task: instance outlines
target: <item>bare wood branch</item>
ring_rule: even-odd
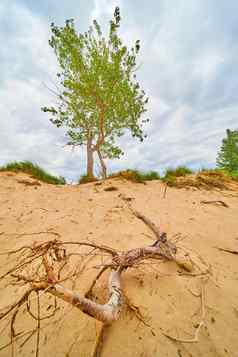
[[[100,330],[97,336],[96,335],[96,340],[91,354],[90,357],[101,357],[105,335],[108,330],[109,326],[103,324],[100,326]]]
[[[211,204],[220,205],[224,207],[229,208],[228,203],[227,205],[224,201],[220,200],[213,200],[205,201],[207,200],[203,200],[199,202],[202,204]]]
[[[39,283],[32,283],[31,287],[35,290],[40,290],[44,289],[49,288],[47,291],[53,295],[65,301],[78,308],[85,313],[92,317],[98,320],[106,323],[110,323],[113,321],[118,319],[121,310],[122,302],[122,293],[121,289],[120,276],[121,272],[119,270],[115,271],[113,270],[110,275],[108,284],[109,292],[110,297],[108,302],[104,305],[98,304],[93,301],[82,296],[66,288],[60,284],[56,283],[53,285],[46,281],[43,281]]]
[[[85,294],[85,297],[88,298],[92,298],[92,291],[97,282],[102,275],[108,268],[107,266],[106,266],[102,268],[96,276],[92,282],[89,288]]]
[[[155,235],[157,238],[158,239],[160,240],[160,231],[159,227],[156,226],[150,219],[146,217],[142,214],[136,210],[134,209],[130,206],[130,208],[132,212],[136,217],[144,222]]]
[[[238,251],[237,250],[229,249],[230,248],[215,247],[217,249],[221,251],[223,251],[231,254],[238,255]]]

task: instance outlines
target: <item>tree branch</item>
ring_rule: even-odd
[[[47,292],[67,302],[81,310],[81,311],[94,318],[105,323],[110,323],[118,319],[121,310],[122,302],[122,295],[120,277],[121,271],[120,273],[119,269],[116,271],[112,271],[109,277],[108,285],[109,293],[109,299],[107,303],[102,305],[95,302],[76,293],[60,284],[56,283],[52,285],[48,282],[44,281],[37,283],[32,283],[31,285],[34,290],[40,290],[47,289]]]

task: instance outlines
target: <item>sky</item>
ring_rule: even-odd
[[[237,0],[152,0],[148,1],[136,0],[45,0],[0,0],[0,8],[0,165],[13,161],[29,160],[38,164],[53,174],[64,176],[70,182],[74,182],[85,172],[86,162],[84,149],[71,149],[66,144],[65,130],[54,127],[46,113],[41,112],[40,108],[53,102],[53,97],[49,88],[54,88],[57,70],[57,62],[52,49],[48,44],[51,22],[63,26],[66,19],[74,18],[78,32],[87,31],[93,20],[97,19],[105,31],[116,6],[120,7],[122,20],[120,33],[124,42],[129,45],[140,39],[141,45],[137,76],[142,87],[149,97],[147,117],[151,120],[145,128],[148,137],[142,144],[126,134],[119,142],[125,154],[120,160],[109,160],[107,164],[110,171],[132,168],[163,172],[166,168],[181,165],[186,165],[193,169],[215,166],[217,153],[227,128],[238,129],[238,4]],[[96,162],[96,174],[101,171]]]

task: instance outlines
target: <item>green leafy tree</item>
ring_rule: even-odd
[[[218,167],[227,171],[231,173],[238,173],[238,130],[231,130],[227,129],[226,134],[226,138],[223,139],[221,147],[217,157],[217,165]]]
[[[128,49],[122,42],[118,34],[120,23],[120,9],[116,7],[113,18],[110,22],[108,38],[103,37],[101,28],[95,19],[87,32],[77,34],[73,19],[67,20],[64,27],[58,27],[51,23],[52,36],[49,43],[54,50],[61,70],[57,75],[60,81],[60,89],[57,93],[58,103],[52,107],[43,107],[42,111],[51,113],[51,121],[58,127],[66,127],[68,139],[68,144],[75,146],[87,146],[87,177],[94,177],[94,153],[97,153],[102,169],[103,176],[106,177],[106,169],[105,158],[119,158],[123,153],[122,149],[116,144],[116,139],[124,134],[126,130],[130,131],[133,137],[138,137],[142,142],[145,136],[142,129],[143,123],[149,119],[141,119],[141,115],[145,112],[148,99],[136,79],[136,58],[140,48],[140,43],[138,39],[132,48]]]

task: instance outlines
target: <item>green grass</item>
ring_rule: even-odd
[[[155,171],[150,171],[148,172],[138,172],[139,176],[142,180],[147,181],[158,180],[160,179],[160,175]]]
[[[238,172],[230,172],[228,175],[233,179],[238,181]]]
[[[216,169],[207,169],[203,168],[197,172],[193,172],[189,169],[185,167],[179,167],[175,169],[168,169],[165,174],[162,180],[167,183],[168,186],[180,188],[193,187],[200,189],[208,189],[208,190],[216,188],[221,189],[225,189],[229,188],[229,184],[233,180],[238,180],[238,173],[230,173],[220,169],[214,168]],[[190,174],[194,174],[190,176]]]
[[[108,178],[121,177],[127,180],[138,183],[143,183],[146,181],[159,180],[160,178],[159,174],[155,171],[144,172],[142,171],[137,170],[133,170],[127,169],[129,170],[120,171],[116,173],[111,174]]]
[[[212,169],[206,169],[204,168],[199,171],[199,172],[206,175],[222,176],[227,178],[229,179],[236,180],[234,181],[238,180],[238,171],[234,172],[232,172],[222,169],[218,168]]]
[[[219,170],[221,172],[226,176],[232,179],[233,180],[238,181],[238,171],[234,172],[232,172],[224,170],[218,169],[217,171]]]
[[[163,177],[162,176],[162,180],[168,184],[170,186],[175,186],[177,177],[184,177],[193,173],[193,171],[187,167],[185,166],[178,166],[178,167],[173,169],[171,168],[167,169]]]
[[[175,177],[183,177],[187,175],[192,174],[193,172],[192,170],[185,166],[178,166],[177,168],[173,169],[170,168],[166,170],[164,177],[172,176]]]
[[[22,172],[30,175],[31,177],[50,184],[63,185],[66,183],[64,177],[57,177],[52,175],[48,173],[43,169],[37,165],[29,161],[25,161],[21,162],[11,162],[5,165],[0,167],[0,172],[7,171],[16,172]]]

